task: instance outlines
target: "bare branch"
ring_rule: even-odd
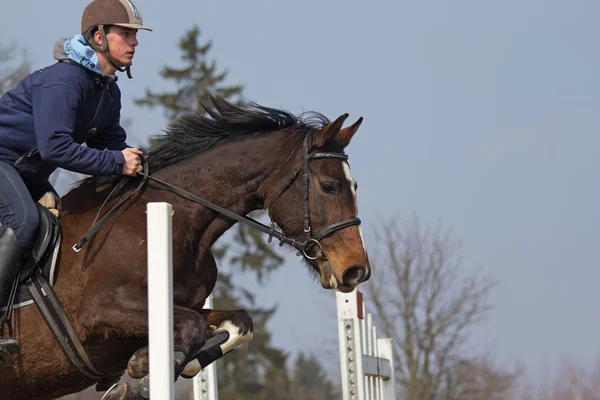
[[[8,47],[0,45],[0,95],[13,88],[30,72],[31,68],[30,62],[26,52],[24,50],[19,58],[16,54],[17,52],[16,47],[14,44]]]
[[[376,244],[381,247],[372,253],[373,261],[379,268],[369,284],[369,297],[375,305],[375,312],[384,332],[393,339],[397,353],[395,361],[398,371],[398,383],[403,386],[408,400],[439,399],[492,399],[511,388],[514,376],[495,367],[489,358],[466,357],[462,351],[470,328],[484,319],[491,308],[488,302],[488,297],[496,282],[476,274],[464,278],[461,270],[460,243],[452,238],[452,230],[443,230],[438,226],[435,230],[421,229],[417,217],[413,216],[412,222],[405,226],[397,220],[383,222],[375,232]]]

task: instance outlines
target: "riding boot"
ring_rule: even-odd
[[[21,267],[23,255],[23,251],[18,241],[14,230],[9,226],[0,226],[0,306],[9,298],[14,282]],[[16,354],[20,348],[20,344],[17,340],[10,338],[0,338],[0,366],[11,366],[12,355]]]

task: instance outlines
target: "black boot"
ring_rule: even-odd
[[[22,248],[18,242],[15,232],[10,226],[0,226],[0,306],[9,298],[14,282],[21,267],[23,252]],[[20,348],[20,343],[16,340],[12,338],[0,338],[0,367],[6,367],[11,366],[14,362],[12,355],[16,354]]]

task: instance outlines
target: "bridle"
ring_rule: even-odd
[[[122,189],[132,177],[125,177],[116,185],[100,208],[90,228],[77,244],[72,247],[74,251],[79,252],[83,246],[125,202],[141,189],[147,180],[151,180],[164,186],[172,192],[182,197],[211,209],[225,216],[269,235],[269,243],[275,236],[280,242],[280,246],[287,244],[298,250],[298,255],[302,255],[308,259],[314,260],[320,256],[311,257],[308,253],[316,245],[322,250],[320,242],[323,238],[337,231],[353,225],[361,225],[361,220],[356,217],[329,224],[308,164],[311,159],[336,159],[346,162],[348,158],[347,154],[336,152],[322,152],[308,153],[308,141],[310,134],[307,134],[303,140],[302,149],[302,165],[291,174],[277,193],[272,199],[268,208],[269,217],[271,221],[270,227],[250,217],[237,214],[195,195],[176,186],[149,175],[149,167],[145,158],[143,163],[144,171],[137,174],[144,177],[135,190],[124,198],[110,210],[98,221],[101,210],[116,193]],[[303,174],[303,186],[304,216],[303,229],[306,236],[305,241],[300,242],[275,229],[275,223],[271,215],[274,203],[295,181],[302,170]],[[312,189],[320,218],[325,228],[313,236],[310,218],[309,195],[309,184]]]
[[[350,226],[362,224],[359,218],[351,218],[331,224],[329,224],[325,211],[317,191],[315,183],[308,165],[309,160],[326,158],[331,159],[336,159],[346,162],[348,158],[347,154],[335,152],[322,152],[308,153],[308,139],[310,135],[306,135],[303,141],[302,148],[303,161],[301,166],[290,175],[283,186],[271,200],[268,207],[268,211],[273,230],[274,225],[273,218],[271,214],[274,204],[279,198],[293,183],[302,170],[303,174],[303,187],[304,215],[303,230],[306,235],[306,240],[300,245],[303,247],[294,246],[308,259],[315,259],[319,256],[312,257],[308,255],[313,246],[317,246],[322,249],[320,242],[323,238],[332,233]],[[312,226],[310,220],[309,195],[309,185],[311,186],[320,219],[325,228],[312,237]]]

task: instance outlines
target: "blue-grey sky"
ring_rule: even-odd
[[[491,299],[496,308],[485,323],[473,331],[473,344],[479,348],[489,345],[502,362],[524,361],[530,370],[540,371],[546,362],[558,363],[563,356],[588,364],[600,356],[598,311],[600,278],[598,225],[600,196],[597,177],[600,140],[598,135],[600,95],[598,43],[600,3],[591,0],[555,1],[530,0],[427,2],[382,1],[201,1],[179,0],[161,1],[137,0],[145,22],[154,32],[140,32],[131,82],[124,76],[119,80],[123,96],[123,115],[134,119],[130,134],[140,137],[159,132],[166,125],[161,112],[135,107],[132,98],[142,96],[147,86],[159,91],[171,87],[158,76],[161,65],[179,65],[178,40],[185,30],[198,23],[205,38],[214,40],[212,55],[229,73],[228,84],[244,84],[247,99],[297,112],[314,109],[334,118],[347,111],[353,120],[363,115],[365,121],[348,149],[353,173],[359,184],[359,209],[367,237],[378,219],[397,214],[408,220],[414,210],[426,224],[440,220],[455,227],[456,236],[464,243],[464,265],[467,272],[479,267],[500,281]],[[290,256],[289,261],[268,283],[260,300],[264,305],[281,304],[272,326],[275,344],[293,352],[302,349],[320,350],[323,335],[333,345],[337,336],[333,295],[324,292],[296,260]],[[51,63],[54,39],[76,33],[86,0],[58,0],[51,2],[9,2],[2,7],[0,37],[3,43],[13,40],[28,49],[35,69]]]

